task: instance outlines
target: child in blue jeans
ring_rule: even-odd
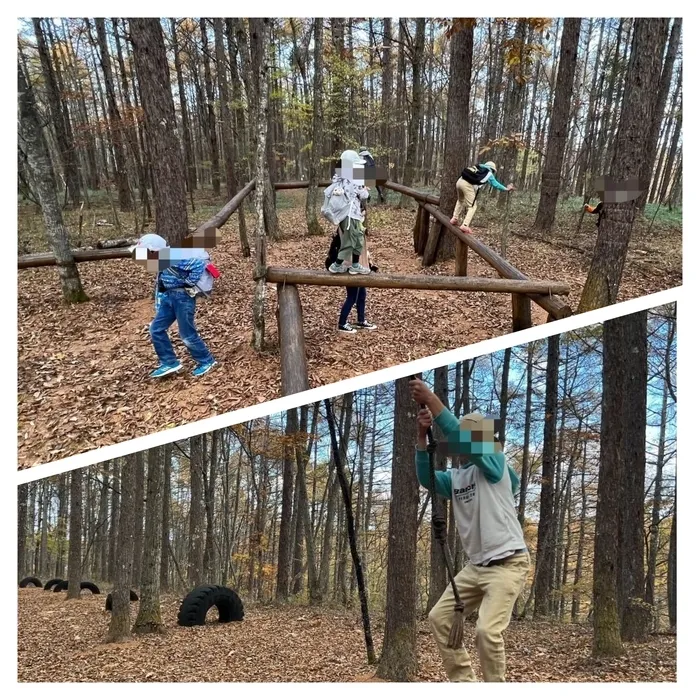
[[[177,320],[180,337],[197,365],[192,374],[196,377],[204,375],[216,365],[216,361],[205,343],[200,336],[195,325],[197,285],[204,272],[208,259],[206,255],[198,255],[196,250],[187,251],[188,257],[183,256],[163,257],[161,252],[168,247],[166,241],[161,237],[154,234],[147,234],[142,237],[132,249],[136,254],[137,261],[145,259],[147,269],[158,270],[156,296],[156,314],[149,328],[152,342],[161,365],[149,374],[153,378],[160,378],[178,371],[182,368],[182,364],[177,357],[168,334],[168,329]]]

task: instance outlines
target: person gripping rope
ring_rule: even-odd
[[[495,176],[497,170],[496,166],[491,160],[483,164],[465,167],[456,183],[458,198],[450,223],[456,226],[461,220],[460,230],[469,234],[473,234],[470,225],[477,208],[476,201],[480,190],[486,185],[502,191],[511,191],[515,189],[512,183],[506,186],[499,182]]]
[[[530,568],[530,557],[514,507],[514,496],[519,490],[519,478],[506,462],[500,442],[495,438],[494,421],[474,412],[458,420],[422,380],[415,379],[408,382],[412,398],[422,406],[417,418],[418,430],[415,458],[418,481],[423,487],[430,488],[430,457],[427,450],[427,434],[434,417],[444,436],[447,453],[460,458],[460,467],[434,473],[436,494],[450,500],[458,533],[469,563],[453,578],[466,615],[478,610],[476,642],[484,679],[488,682],[505,682],[506,663],[503,633],[509,624],[515,603],[522,590]],[[430,627],[439,649],[449,681],[470,682],[476,681],[469,654],[463,646],[453,650],[448,642],[455,605],[452,589],[449,585],[429,614]]]

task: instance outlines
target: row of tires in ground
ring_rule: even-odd
[[[242,621],[244,617],[244,609],[243,602],[235,591],[223,586],[206,584],[198,586],[185,596],[181,603],[178,614],[178,625],[188,627],[204,625],[209,611],[213,608],[218,609],[218,623],[228,623],[236,621]],[[44,590],[56,592],[67,591],[69,581],[59,578],[48,580],[43,586]],[[30,586],[42,588],[42,582],[37,577],[26,577],[20,581],[19,588],[25,588]],[[88,590],[95,595],[100,593],[99,587],[90,581],[84,581],[80,583],[80,590]],[[112,611],[112,592],[106,596],[105,610]],[[130,589],[130,601],[135,602],[139,600],[137,593]]]

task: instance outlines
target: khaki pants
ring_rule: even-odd
[[[476,642],[484,680],[488,682],[505,682],[505,651],[503,633],[510,623],[513,607],[524,585],[530,566],[530,555],[526,553],[512,556],[504,564],[482,567],[469,564],[456,575],[455,582],[461,599],[465,606],[465,616],[478,609],[478,620],[476,624]],[[449,648],[447,643],[454,613],[454,599],[450,585],[429,614],[430,627],[437,643],[449,681],[457,682],[471,682],[476,681],[469,654],[464,647],[456,650]]]
[[[360,255],[365,245],[364,227],[360,221],[348,217],[340,223],[340,237],[341,245],[337,255],[340,260],[351,259],[352,255]]]
[[[455,206],[453,214],[453,218],[457,219],[458,225],[469,227],[477,208],[476,203],[476,196],[477,192],[472,185],[460,177],[456,183],[456,187],[458,194],[458,200]]]

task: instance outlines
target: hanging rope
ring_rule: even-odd
[[[439,512],[436,488],[435,461],[435,454],[437,446],[431,428],[427,428],[427,449],[429,460],[430,494],[432,518],[431,517],[432,530],[435,541],[439,544],[443,560],[448,576],[454,599],[454,616],[448,640],[448,646],[452,649],[460,649],[463,643],[464,604],[461,600],[454,578],[452,566],[452,555],[447,539],[447,530],[445,517]],[[425,404],[420,404],[421,409],[426,408]],[[413,379],[419,378],[413,375]]]

